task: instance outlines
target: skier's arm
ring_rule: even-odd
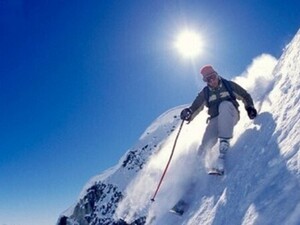
[[[251,96],[246,90],[236,83],[231,81],[230,80],[233,91],[233,92],[237,99],[242,101],[245,107],[245,108],[254,107],[254,105],[253,100]]]
[[[245,106],[245,108],[247,112],[248,116],[250,119],[254,119],[257,115],[257,112],[254,106],[253,100],[250,94],[243,88],[239,85],[231,81],[231,84],[233,88],[233,91],[237,99],[242,100]]]
[[[205,100],[204,91],[202,90],[198,95],[189,108],[191,110],[192,114],[190,121],[194,119],[203,109],[205,105]]]

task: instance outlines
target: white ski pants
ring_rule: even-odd
[[[219,138],[228,139],[232,138],[233,134],[234,127],[237,123],[239,120],[239,113],[233,104],[229,101],[224,101],[220,103],[219,108],[219,114],[218,116],[211,119],[210,119],[203,136],[201,144],[199,148],[199,154],[201,154],[207,150],[210,150],[217,143],[218,139]]]

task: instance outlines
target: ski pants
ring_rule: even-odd
[[[213,147],[217,142],[219,137],[220,138],[224,139],[228,139],[232,138],[234,126],[236,125],[239,120],[239,113],[235,106],[229,101],[224,101],[220,103],[219,108],[219,114],[218,116],[211,119],[210,119],[203,136],[201,144],[199,148],[198,153],[201,154],[208,150],[213,148]]]

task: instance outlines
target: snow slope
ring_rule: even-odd
[[[259,110],[259,116],[253,121],[249,120],[241,103],[241,119],[235,129],[235,136],[231,143],[231,149],[228,153],[226,164],[227,171],[224,177],[207,176],[206,171],[216,156],[217,148],[213,149],[202,157],[198,156],[197,149],[205,127],[206,113],[202,112],[196,119],[189,124],[184,124],[178,140],[173,159],[163,183],[154,203],[150,201],[169,157],[180,122],[178,115],[185,106],[179,106],[163,114],[150,125],[133,148],[129,149],[125,155],[115,167],[92,179],[84,188],[80,195],[77,203],[61,215],[57,224],[88,225],[122,224],[191,225],[230,225],[234,224],[251,225],[279,224],[300,225],[300,121],[300,30],[295,36],[278,61],[269,55],[263,55],[255,60],[246,73],[235,79],[253,95],[256,105]],[[190,199],[190,206],[186,213],[181,217],[172,214],[167,211],[181,198]]]

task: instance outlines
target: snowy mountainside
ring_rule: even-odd
[[[146,130],[134,147],[128,150],[115,167],[91,179],[83,189],[76,204],[63,213],[58,220],[58,225],[115,225],[119,224],[186,225],[230,225],[234,224],[251,225],[255,224],[260,225],[271,224],[300,225],[300,115],[300,30],[284,51],[278,62],[265,56],[257,64],[263,67],[265,61],[274,65],[271,70],[262,74],[245,74],[241,77],[235,78],[237,82],[246,87],[249,92],[254,95],[255,104],[259,110],[258,118],[250,122],[241,103],[241,118],[235,129],[235,135],[231,143],[231,148],[227,155],[226,166],[226,175],[222,177],[207,176],[206,170],[215,158],[217,149],[213,149],[200,158],[197,154],[197,148],[205,128],[206,113],[202,112],[189,124],[184,124],[178,140],[173,159],[166,176],[156,198],[155,203],[150,201],[169,157],[180,122],[179,113],[186,106],[179,106],[166,112],[154,121]],[[186,213],[179,217],[168,212],[171,207],[181,198],[189,199],[190,204]]]
[[[84,187],[79,197],[78,202],[63,213],[59,219],[58,224],[77,224],[81,225],[90,224],[114,224],[116,219],[115,216],[115,212],[119,202],[124,198],[124,194],[134,179],[145,166],[150,157],[157,154],[176,128],[180,119],[178,116],[182,107],[176,107],[162,115],[148,127],[134,147],[130,148],[123,157],[122,157],[117,165],[101,174],[92,178]],[[145,220],[143,216],[136,221],[143,221]]]

